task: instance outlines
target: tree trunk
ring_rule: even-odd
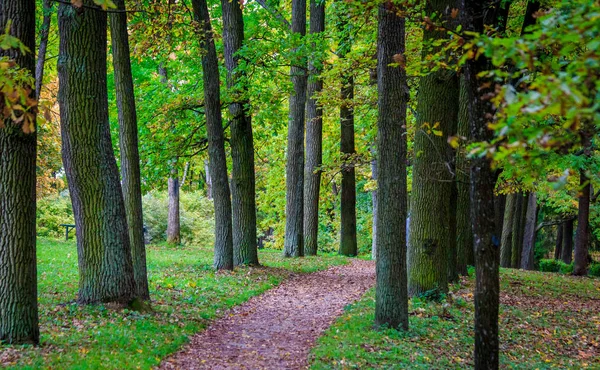
[[[511,193],[506,196],[506,200],[503,223],[503,227],[501,235],[501,250],[500,263],[501,267],[507,268],[511,268],[512,254],[513,226],[516,210],[516,206],[520,195],[517,193]]]
[[[527,207],[525,228],[523,242],[523,248],[521,258],[521,268],[527,270],[534,270],[534,254],[538,211],[536,194],[532,192],[529,196]]]
[[[499,359],[498,322],[499,300],[499,242],[495,234],[494,209],[494,198],[495,176],[491,168],[490,160],[485,157],[472,158],[471,175],[471,206],[476,274],[475,301],[475,341],[474,362],[476,370],[498,369]],[[482,73],[490,68],[490,61],[482,55],[477,58],[467,61],[464,72],[467,86],[470,129],[474,141],[490,141],[493,137],[493,132],[488,129],[489,117],[493,116],[494,106],[487,96],[491,95],[490,82]],[[464,0],[465,30],[473,32],[483,32],[484,25],[494,24],[495,17],[491,1]]]
[[[411,196],[411,205],[410,230],[408,241],[408,295],[418,295],[431,290],[438,290],[445,293],[448,289],[448,252],[451,237],[450,228],[450,204],[452,193],[452,182],[454,178],[452,167],[454,152],[448,143],[448,138],[456,133],[459,102],[459,81],[456,73],[449,70],[441,69],[421,77],[417,106],[417,131],[415,135],[414,148],[415,156],[413,162],[413,184]],[[426,5],[426,13],[432,16],[436,14],[447,23],[451,19],[450,12],[456,2],[445,0],[427,0]],[[428,44],[448,37],[448,32],[432,28],[423,30],[423,44]],[[426,60],[428,55],[433,50],[423,50],[422,59]],[[441,47],[435,47],[433,52],[441,51]]]
[[[584,170],[580,170],[580,189],[578,200],[579,205],[578,210],[578,222],[575,240],[574,263],[573,275],[580,276],[587,276],[589,237],[589,228],[590,200],[590,180],[586,175]]]
[[[0,128],[0,343],[18,344],[25,343],[39,344],[37,295],[36,245],[36,132],[25,134],[20,126],[10,121],[4,121],[5,128]],[[32,51],[35,46],[35,0],[12,0],[0,2],[0,28],[5,31],[8,21],[12,21],[9,34],[18,38]],[[13,59],[19,67],[25,69],[33,75],[35,62],[34,53],[21,54],[17,49],[0,50],[0,56]],[[35,97],[35,90],[30,94]]]
[[[381,203],[378,210],[377,225],[376,298],[375,325],[380,326],[385,325],[392,328],[408,329],[408,305],[406,259],[406,228],[407,202],[406,157],[407,146],[406,137],[406,114],[408,90],[405,69],[389,65],[394,63],[394,55],[398,54],[402,55],[405,51],[405,19],[396,14],[397,9],[390,3],[379,5],[377,46],[378,54],[377,62],[378,78],[378,171],[378,196]]]
[[[168,213],[167,236],[167,244],[177,245],[181,243],[180,232],[180,191],[178,175],[175,167],[173,167],[171,171],[171,175],[168,180]]]
[[[449,239],[447,251],[447,277],[449,283],[455,283],[459,281],[459,272],[457,266],[457,237],[456,239],[457,232],[456,225],[457,227],[456,217],[457,195],[456,181],[451,181],[451,193],[449,207]]]
[[[495,219],[496,235],[500,237],[502,234],[503,229],[504,215],[506,203],[506,194],[498,194],[494,196],[494,201],[495,211],[494,209]]]
[[[40,31],[40,40],[35,71],[35,81],[36,99],[39,100],[43,83],[44,70],[47,51],[49,33],[51,24],[52,14],[52,5],[51,0],[43,0],[43,19]]]
[[[224,145],[224,137],[221,112],[218,62],[208,8],[206,0],[193,0],[192,4],[196,21],[203,26],[203,37],[201,42],[203,49],[202,61],[204,90],[204,100],[206,116],[206,123],[209,145],[209,163],[211,176],[213,183],[213,191],[215,214],[215,240],[214,265],[216,269],[233,270],[232,210],[227,170],[227,166]]]
[[[213,200],[212,193],[212,179],[210,173],[209,165],[209,161],[208,160],[204,160],[205,179],[206,187],[206,193],[207,197],[209,200]]]
[[[523,211],[527,206],[526,199],[526,194],[517,194],[517,201],[515,207],[515,213],[513,219],[513,224],[512,229],[513,231],[511,245],[511,261],[510,268],[519,268],[520,264],[520,251],[522,248],[523,237],[521,231],[523,222],[524,223],[523,215]]]
[[[456,153],[455,178],[457,190],[456,223],[457,255],[457,269],[461,275],[467,276],[467,265],[474,265],[473,242],[473,235],[470,211],[470,195],[469,180],[470,164],[466,157],[466,147],[462,142]],[[460,85],[459,108],[457,130],[458,136],[466,138],[470,136],[469,130],[467,93],[464,75],[460,79]]]
[[[135,282],[124,201],[110,135],[106,78],[107,13],[97,9],[77,8],[61,2],[58,13],[60,41],[58,64],[59,88],[58,100],[60,107],[63,163],[67,177],[75,217],[80,276],[78,302],[84,304],[103,302],[130,302],[135,296]],[[86,0],[83,4],[87,7],[96,7],[91,0]]]
[[[323,89],[323,82],[320,77],[322,61],[310,62],[308,66],[309,71],[306,112],[306,162],[304,166],[304,204],[303,217],[304,249],[305,255],[316,255],[318,247],[319,199],[321,178],[322,150],[322,105],[318,102],[317,97]],[[310,0],[310,33],[314,35],[323,34],[325,27],[325,1]]]
[[[129,235],[136,287],[136,296],[144,300],[149,300],[149,295],[143,225],[142,201],[140,171],[140,161],[138,145],[138,132],[133,80],[131,70],[129,45],[127,27],[127,16],[125,12],[125,0],[116,0],[117,9],[123,11],[110,13],[110,23],[116,96],[118,110],[121,163],[121,175],[127,222],[129,227]]]
[[[284,252],[284,257],[298,257],[303,255],[303,187],[304,151],[304,125],[307,81],[306,72],[306,58],[300,57],[298,62],[293,63],[290,72],[291,79],[294,90],[289,99],[289,113],[286,176],[286,218]],[[306,30],[306,0],[292,0],[292,32],[304,37]]]
[[[564,226],[564,222],[560,223],[557,227],[557,233],[555,249],[554,254],[554,258],[555,260],[559,260],[561,256],[562,251],[563,235]]]
[[[372,203],[372,247],[371,256],[374,261],[376,259],[377,243],[377,226],[378,204],[378,192],[377,187],[371,191]],[[372,180],[376,182],[378,181],[378,170],[377,161],[376,157],[371,160],[371,164]]]
[[[250,107],[247,88],[245,84],[245,73],[239,69],[239,58],[236,54],[241,48],[244,42],[244,24],[242,10],[239,2],[227,0],[221,0],[223,19],[223,38],[225,61],[227,72],[227,87],[233,100],[229,107],[231,118],[231,136],[232,178],[231,185],[233,224],[234,265],[258,265],[257,238],[256,203],[254,159],[254,149]]]
[[[561,258],[564,263],[569,264],[572,262],[573,246],[574,219],[570,219],[565,221],[564,225],[563,234],[563,238]]]

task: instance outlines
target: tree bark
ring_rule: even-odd
[[[450,206],[454,176],[452,171],[454,152],[448,143],[448,138],[456,133],[459,104],[459,82],[456,72],[443,69],[421,76],[417,107],[417,130],[414,143],[413,182],[411,201],[410,231],[408,241],[408,295],[417,295],[433,290],[448,291],[448,261],[451,235],[450,230]],[[451,18],[450,13],[456,2],[445,0],[427,0],[425,8],[425,12],[432,17],[436,14],[447,24]],[[435,41],[447,38],[449,33],[433,28],[423,30],[423,44],[428,45]],[[442,51],[440,46],[432,49],[424,48],[422,55],[424,61],[431,52]]]
[[[378,171],[378,196],[381,203],[378,210],[377,227],[376,296],[375,325],[380,326],[385,325],[392,328],[408,329],[408,302],[406,260],[406,231],[407,201],[406,156],[407,147],[406,138],[406,113],[408,92],[405,68],[390,66],[394,61],[394,55],[405,53],[405,19],[397,15],[395,6],[389,2],[379,5],[377,46],[378,54],[377,62],[378,78]]]
[[[206,189],[206,193],[207,197],[209,200],[213,200],[212,193],[212,179],[210,173],[209,165],[209,161],[205,159],[204,164],[205,175]]]
[[[35,71],[35,83],[36,99],[39,100],[43,83],[43,79],[46,55],[47,51],[49,33],[51,24],[52,14],[52,5],[51,0],[43,0],[43,19],[40,31],[40,40]]]
[[[296,257],[303,256],[303,193],[304,187],[303,180],[304,158],[304,127],[307,79],[306,74],[306,61],[304,57],[300,57],[292,63],[290,74],[294,90],[291,94],[289,100],[289,116],[286,173],[286,218],[284,252],[284,257]],[[291,31],[301,37],[305,37],[306,29],[306,0],[292,0],[292,24]]]
[[[322,149],[322,121],[323,109],[317,98],[323,88],[323,82],[320,76],[322,69],[322,61],[318,60],[316,62],[310,61],[308,66],[309,74],[307,91],[306,120],[306,162],[304,166],[304,204],[303,217],[304,249],[305,255],[316,255],[318,247],[319,201],[321,179]],[[314,35],[322,34],[325,29],[325,1],[310,0],[310,33]]]
[[[501,236],[503,229],[504,215],[506,203],[506,194],[498,194],[494,196],[494,204],[495,208],[494,212],[495,216],[496,235]]]
[[[36,239],[36,132],[24,134],[22,128],[10,121],[5,121],[5,128],[0,128],[0,343],[18,344],[25,343],[39,344],[37,295]],[[0,2],[0,28],[5,31],[8,21],[12,21],[9,32],[31,50],[35,48],[35,0],[12,0]],[[18,66],[34,74],[35,57],[33,53],[22,54],[17,49],[0,50],[0,55],[14,60]],[[35,90],[30,94],[35,97]]]
[[[127,222],[129,227],[129,234],[136,287],[136,296],[144,300],[150,300],[147,273],[145,244],[144,240],[140,164],[138,144],[138,132],[133,79],[131,69],[129,44],[124,0],[116,0],[115,4],[120,12],[110,13],[110,23],[116,96],[117,102],[119,125],[119,139],[121,158],[121,175]]]
[[[457,198],[456,215],[457,229],[456,233],[457,245],[457,269],[461,275],[467,276],[467,265],[474,265],[473,242],[473,235],[470,211],[470,194],[469,181],[470,164],[466,157],[466,146],[462,143],[456,152],[456,163],[455,167],[456,175]],[[459,107],[457,130],[458,137],[470,138],[468,115],[468,101],[465,78],[463,74],[460,79],[460,84]]]
[[[372,247],[371,256],[374,261],[376,259],[377,243],[377,232],[378,198],[378,194],[377,187],[371,191],[372,205]],[[371,179],[376,182],[378,181],[378,168],[377,164],[376,153],[375,154],[375,158],[371,160],[371,172],[372,174]]]
[[[517,203],[520,196],[518,193],[511,193],[506,196],[506,201],[504,214],[503,227],[501,235],[501,250],[500,263],[501,267],[507,268],[511,268],[512,254],[513,226]]]
[[[494,197],[495,177],[488,158],[480,156],[472,159],[471,174],[471,206],[476,274],[475,299],[475,341],[474,362],[476,370],[498,369],[499,361],[498,321],[499,301],[499,244],[494,221]],[[490,61],[482,55],[466,62],[464,74],[466,80],[470,129],[473,141],[490,141],[493,137],[493,133],[487,126],[494,112],[493,104],[487,96],[491,95],[491,89],[485,85],[492,85],[484,72],[490,68]],[[492,1],[464,0],[464,29],[473,32],[483,33],[485,25],[494,24],[496,18]]]
[[[177,171],[174,164],[170,176],[168,179],[168,212],[167,235],[167,244],[179,245],[181,241],[180,232],[180,189]]]
[[[209,145],[209,164],[213,187],[213,194],[215,213],[215,228],[214,267],[219,270],[221,269],[232,270],[234,265],[233,257],[232,210],[226,160],[220,101],[219,71],[216,50],[206,0],[193,0],[192,4],[196,21],[203,26],[203,36],[201,43],[203,48],[202,63],[204,87],[204,100],[206,116],[206,123]]]
[[[523,242],[523,248],[521,258],[521,268],[527,270],[534,270],[534,254],[536,234],[537,218],[538,211],[536,194],[532,192],[529,196],[527,207],[525,228]]]
[[[521,232],[521,226],[523,223],[523,210],[527,205],[525,200],[526,194],[517,194],[515,209],[515,213],[513,217],[513,222],[512,229],[513,231],[511,245],[511,259],[510,268],[518,268],[520,265],[520,252],[523,240]]]
[[[572,262],[573,246],[574,219],[570,219],[565,221],[564,225],[563,234],[563,243],[562,249],[561,258],[564,263],[569,264]]]
[[[231,135],[232,177],[231,185],[233,224],[234,265],[258,265],[257,238],[256,203],[254,157],[254,149],[250,107],[247,88],[245,84],[245,72],[239,69],[239,58],[236,54],[242,47],[244,40],[244,24],[242,10],[239,2],[227,0],[221,0],[223,20],[223,38],[225,61],[225,65],[227,69],[227,86],[232,102],[229,106]]]
[[[564,226],[564,222],[558,225],[557,228],[556,244],[555,245],[554,258],[555,260],[559,260],[561,256],[562,250],[563,236]]]
[[[573,275],[579,276],[583,276],[587,275],[588,261],[589,235],[589,225],[590,201],[590,180],[586,175],[584,170],[580,170],[580,189],[578,200],[578,222],[575,240],[574,263]]]
[[[58,64],[59,88],[58,98],[60,107],[63,162],[68,181],[75,219],[80,276],[78,302],[84,304],[103,302],[130,302],[135,296],[135,283],[124,201],[110,135],[106,78],[107,13],[89,7],[96,7],[91,0],[87,0],[83,3],[86,7],[76,8],[69,4],[60,4],[58,14],[60,41]]]

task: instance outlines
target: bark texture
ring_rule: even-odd
[[[523,245],[520,268],[527,270],[534,270],[534,252],[536,235],[537,219],[538,210],[537,203],[537,198],[535,193],[531,193],[528,198],[525,226],[523,241]]]
[[[48,40],[52,16],[52,4],[50,0],[43,0],[43,19],[40,31],[40,39],[35,70],[35,81],[36,99],[39,99],[43,83],[43,79],[46,55],[47,54]]]
[[[167,236],[167,243],[170,244],[176,245],[180,244],[181,239],[180,226],[180,191],[179,180],[177,175],[177,171],[174,167],[171,171],[171,175],[168,179],[168,205]]]
[[[236,54],[242,47],[244,40],[244,24],[242,10],[239,2],[227,0],[221,0],[223,19],[223,38],[225,61],[225,65],[227,69],[227,86],[230,98],[232,102],[229,106],[231,135],[232,177],[231,185],[234,257],[234,265],[258,265],[257,238],[256,203],[254,157],[254,148],[250,108],[250,103],[247,96],[246,76],[244,72],[239,70],[239,58]]]
[[[590,237],[589,230],[590,198],[590,189],[591,185],[590,180],[586,175],[584,170],[580,170],[580,190],[578,200],[578,210],[577,229],[575,241],[574,260],[574,264],[573,275],[580,276],[587,276],[588,259],[589,237]]]
[[[421,77],[417,107],[417,128],[414,145],[415,156],[413,164],[413,186],[411,196],[411,204],[410,231],[408,241],[408,295],[417,295],[433,290],[448,291],[448,263],[451,234],[450,206],[454,176],[453,170],[454,152],[448,143],[448,138],[456,133],[459,103],[459,82],[456,72],[442,69]],[[441,17],[440,21],[446,22],[451,19],[450,14],[454,1],[442,0],[427,0],[425,8],[429,16],[436,14]],[[428,46],[434,41],[447,38],[448,32],[432,28],[423,30],[423,43]],[[422,57],[424,61],[430,53],[440,51],[439,46],[424,49]]]
[[[500,266],[506,268],[510,268],[511,266],[512,245],[513,233],[513,222],[516,208],[516,204],[520,195],[517,193],[511,193],[506,196],[506,200],[501,238]]]
[[[474,265],[473,242],[473,235],[470,211],[470,190],[469,186],[470,182],[470,164],[466,157],[466,152],[465,145],[462,143],[456,153],[456,163],[455,165],[456,177],[455,177],[457,192],[456,219],[457,269],[461,275],[467,276],[467,265]],[[461,76],[460,81],[459,108],[457,128],[457,135],[466,138],[470,137],[468,115],[468,106],[467,93],[464,76]]]
[[[5,129],[0,129],[0,343],[17,344],[26,343],[39,344],[37,295],[36,246],[36,133],[24,134],[21,127],[7,120]],[[5,31],[8,20],[12,21],[9,33],[18,38],[31,50],[35,48],[35,1],[31,0],[0,1],[0,28]],[[17,50],[0,50],[0,55],[14,59],[18,66],[29,71],[33,76],[35,60],[34,55],[30,53],[23,55]]]
[[[557,228],[556,245],[555,243],[554,259],[557,260],[561,257],[563,238],[564,222],[558,225]]]
[[[322,61],[309,61],[308,68],[309,73],[307,89],[306,118],[306,161],[304,165],[304,194],[303,227],[304,251],[305,255],[316,255],[318,248],[319,201],[321,179],[322,149],[322,118],[323,112],[322,107],[317,98],[323,88],[323,82],[320,76],[322,68]],[[317,35],[325,31],[325,1],[310,0],[310,34]]]
[[[526,200],[526,196],[521,194],[517,194],[517,198],[515,208],[515,213],[513,219],[512,231],[513,230],[511,245],[511,260],[510,267],[514,268],[518,268],[520,265],[520,252],[522,248],[523,237],[521,232],[523,223],[524,223],[523,210],[527,211],[526,210],[527,205]]]
[[[206,124],[209,144],[209,164],[213,188],[212,190],[215,210],[215,229],[214,268],[232,270],[234,265],[233,256],[232,211],[226,159],[220,102],[220,92],[218,62],[208,8],[206,0],[193,0],[192,4],[196,21],[202,25],[203,34],[202,43],[203,50],[202,63],[204,87],[204,100],[206,116]]]
[[[124,0],[116,0],[117,9],[123,11],[110,13],[110,23],[116,96],[117,102],[119,126],[119,139],[121,158],[121,172],[122,186],[126,212],[136,288],[136,296],[147,301],[150,297],[149,294],[143,226],[142,200],[140,170],[140,161],[138,143],[138,132],[133,79],[131,69],[129,44]]]
[[[472,160],[471,172],[471,207],[476,275],[476,283],[474,296],[475,304],[475,337],[474,364],[476,370],[498,369],[499,361],[498,320],[499,302],[499,239],[495,234],[494,209],[494,196],[495,178],[489,159],[481,156]],[[489,99],[490,88],[485,86],[489,81],[482,75],[490,66],[490,62],[483,55],[477,58],[467,61],[464,72],[467,86],[470,132],[474,141],[490,141],[493,137],[493,132],[487,128],[494,111],[493,105]],[[469,31],[483,32],[485,24],[494,24],[496,17],[492,1],[464,0],[464,28]]]
[[[408,329],[408,304],[406,258],[406,231],[407,201],[406,164],[406,113],[408,92],[405,69],[392,66],[395,54],[405,54],[405,19],[398,16],[392,2],[379,5],[377,46],[378,104],[378,195],[380,202],[378,210],[377,227],[376,290],[375,324],[379,326],[385,325],[392,328]]]
[[[88,7],[95,7],[92,1],[87,0],[83,2],[86,7],[78,8],[61,3],[58,10],[60,41],[58,64],[59,88],[58,100],[60,107],[63,162],[69,186],[75,220],[80,273],[78,302],[82,304],[101,302],[130,302],[135,296],[135,283],[125,209],[118,171],[113,151],[109,129],[106,75],[107,13]]]
[[[371,256],[374,261],[376,259],[377,243],[377,232],[378,198],[378,192],[377,187],[371,191],[372,205],[372,247]],[[371,172],[372,174],[371,179],[376,182],[378,181],[378,169],[377,160],[375,157],[371,162]]]
[[[288,138],[287,149],[286,176],[286,217],[284,251],[284,257],[299,257],[304,255],[303,241],[304,173],[304,135],[306,92],[307,82],[305,58],[300,57],[292,63],[290,75],[294,91],[290,94],[289,103]],[[304,38],[306,31],[306,0],[292,0],[292,21],[291,31]]]
[[[570,219],[565,221],[564,225],[563,234],[563,238],[561,258],[564,263],[569,264],[572,262],[573,248],[573,239],[574,223],[574,219]]]

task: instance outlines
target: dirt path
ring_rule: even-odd
[[[328,270],[305,275],[297,275],[273,289],[235,308],[225,317],[216,321],[204,331],[192,337],[191,342],[180,351],[162,363],[159,369],[301,369],[307,366],[307,358],[311,347],[324,330],[330,326],[335,318],[341,314],[345,306],[359,299],[364,292],[375,284],[375,266],[373,261],[353,260],[350,265],[333,267]]]

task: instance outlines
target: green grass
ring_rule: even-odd
[[[75,304],[78,282],[76,243],[42,239],[38,243],[38,280],[41,340],[42,346],[36,348],[29,346],[0,346],[0,365],[17,368],[92,369],[147,369],[158,364],[164,358],[178,349],[186,342],[189,335],[202,330],[210,320],[220,316],[228,309],[275,286],[294,273],[307,273],[321,270],[333,265],[346,263],[347,259],[334,255],[296,259],[283,259],[280,251],[261,250],[259,256],[261,263],[267,267],[255,268],[240,268],[232,272],[214,272],[212,268],[212,252],[209,248],[153,246],[148,248],[148,269],[153,312],[144,314],[133,311],[112,308],[106,305],[80,306]]]
[[[600,368],[600,279],[578,278],[550,273],[529,272],[510,270],[501,270],[500,344],[502,368],[520,369],[581,368]],[[319,340],[311,355],[311,369],[367,369],[371,368],[394,369],[406,368],[415,369],[462,369],[472,367],[473,333],[473,276],[452,287],[453,291],[441,302],[436,303],[417,299],[412,299],[409,306],[410,320],[410,329],[407,333],[389,329],[377,331],[373,329],[375,296],[373,289],[358,302],[348,307],[345,313]]]

